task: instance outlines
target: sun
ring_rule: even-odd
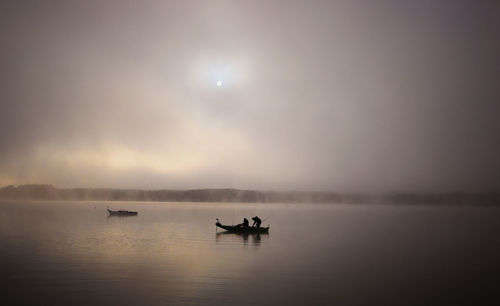
[[[216,86],[218,87],[222,87],[223,84],[221,80],[219,80],[216,82]]]

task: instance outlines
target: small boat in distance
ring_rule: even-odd
[[[122,210],[114,211],[107,208],[107,210],[109,214],[109,216],[137,216],[138,214],[138,212]]]
[[[269,231],[269,227],[244,227],[236,225],[237,226],[231,225],[224,225],[220,223],[218,219],[217,218],[216,226],[225,230],[228,232],[234,233],[255,234],[259,234],[268,233]]]

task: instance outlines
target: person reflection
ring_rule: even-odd
[[[259,233],[255,234],[253,236],[253,244],[255,245],[259,245],[261,241],[261,237]]]

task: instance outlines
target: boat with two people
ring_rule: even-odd
[[[251,234],[264,234],[269,233],[269,226],[267,227],[260,227],[260,223],[259,222],[259,226],[248,226],[248,221],[245,217],[243,224],[233,225],[224,225],[219,222],[219,219],[215,219],[218,221],[215,223],[216,227],[221,228],[227,231],[228,232],[234,233]]]

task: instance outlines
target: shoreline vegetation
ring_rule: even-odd
[[[386,193],[376,194],[302,191],[266,191],[233,189],[229,188],[213,189],[164,190],[119,189],[103,188],[81,188],[59,189],[51,185],[37,184],[15,186],[11,185],[0,188],[0,200],[66,200],[89,201],[150,201],[173,202],[232,202],[255,203],[324,203],[353,204],[374,203],[397,204],[428,204],[451,205],[493,205],[500,206],[500,193],[470,193],[466,192],[444,193]]]

